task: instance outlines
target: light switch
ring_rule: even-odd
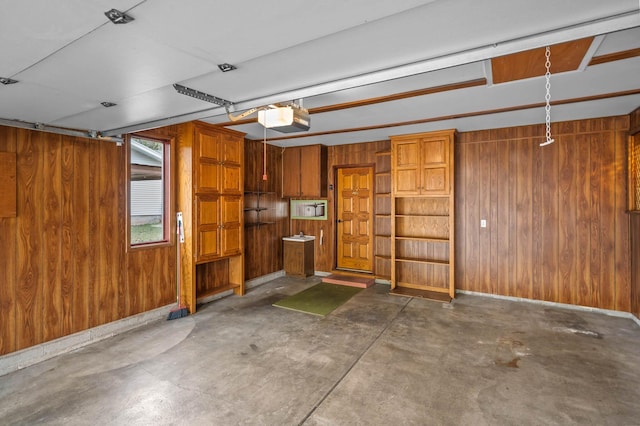
[[[485,219],[482,219],[480,222],[480,224],[481,228],[485,228],[487,227],[487,223]]]

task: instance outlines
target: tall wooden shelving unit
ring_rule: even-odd
[[[376,152],[375,177],[375,247],[375,263],[374,270],[376,277],[381,279],[390,280],[391,276],[391,150]]]
[[[196,311],[196,300],[229,290],[240,295],[244,294],[244,225],[243,207],[244,177],[244,134],[199,122],[190,122],[178,126],[178,181],[177,190],[178,210],[183,214],[184,242],[180,244],[180,299],[192,314]]]
[[[444,131],[398,136],[392,137],[392,159],[391,230],[391,282],[392,292],[400,294],[437,293],[453,298],[455,294],[454,272],[455,268],[454,225],[454,149],[455,130]]]

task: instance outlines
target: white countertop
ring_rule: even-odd
[[[301,236],[299,235],[292,235],[294,236],[284,237],[283,238],[284,241],[288,241],[303,242],[315,240],[316,236],[306,235]]]

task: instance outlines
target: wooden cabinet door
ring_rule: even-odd
[[[420,167],[419,163],[420,157],[419,153],[420,149],[419,142],[415,139],[407,140],[393,141],[392,148],[393,174],[393,181],[394,193],[398,195],[418,195],[420,191]]]
[[[450,137],[445,135],[432,138],[425,138],[420,141],[420,165],[421,169],[420,178],[420,193],[424,195],[444,195],[449,193],[450,189],[449,157],[450,155]]]
[[[296,197],[300,196],[300,163],[300,147],[291,147],[284,150],[282,158],[282,197]]]
[[[300,195],[307,197],[320,197],[320,181],[321,177],[320,160],[320,148],[319,144],[314,146],[309,146],[301,147],[300,152]]]
[[[196,221],[195,228],[197,249],[195,255],[196,262],[204,261],[216,258],[221,255],[219,230],[220,218],[219,196],[200,195],[195,198]]]
[[[220,136],[206,129],[195,127],[195,135],[196,145],[195,150],[196,158],[194,159],[195,173],[195,189],[197,193],[216,193],[220,191],[220,181],[219,164],[221,160],[220,155]]]
[[[243,177],[241,173],[241,168],[243,153],[242,145],[243,141],[240,137],[224,134],[220,136],[221,140],[220,144],[221,154],[220,153],[221,160],[220,164],[221,170],[221,192],[225,194],[241,194],[243,186]]]
[[[240,254],[242,250],[242,235],[241,231],[242,227],[242,198],[239,196],[223,196],[220,203],[221,229],[221,237],[222,255],[224,256],[236,254]]]

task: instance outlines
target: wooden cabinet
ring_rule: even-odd
[[[284,270],[287,275],[305,278],[315,274],[314,265],[314,240],[302,241],[293,241],[283,240],[284,250]]]
[[[177,189],[178,209],[183,215],[184,241],[181,245],[180,258],[181,297],[191,313],[195,311],[197,299],[231,289],[237,294],[244,294],[243,251],[243,181],[244,141],[243,134],[198,122],[192,122],[179,125],[177,150],[178,162]],[[224,262],[224,265],[212,265],[211,262]]]
[[[393,179],[394,191],[396,195],[424,195],[449,194],[450,183],[453,178],[451,167],[452,141],[452,133],[448,132],[435,132],[431,134],[424,134],[417,136],[411,135],[392,137],[393,151]]]
[[[282,160],[282,197],[326,197],[327,193],[327,147],[323,145],[312,145],[310,146],[294,147],[286,148],[283,153]]]
[[[391,282],[392,290],[396,288],[430,292],[445,293],[451,297],[455,297],[454,276],[454,189],[453,180],[454,166],[453,155],[455,131],[450,131],[392,137],[392,174],[394,178],[391,204],[392,212],[391,253],[392,268],[391,273]]]

